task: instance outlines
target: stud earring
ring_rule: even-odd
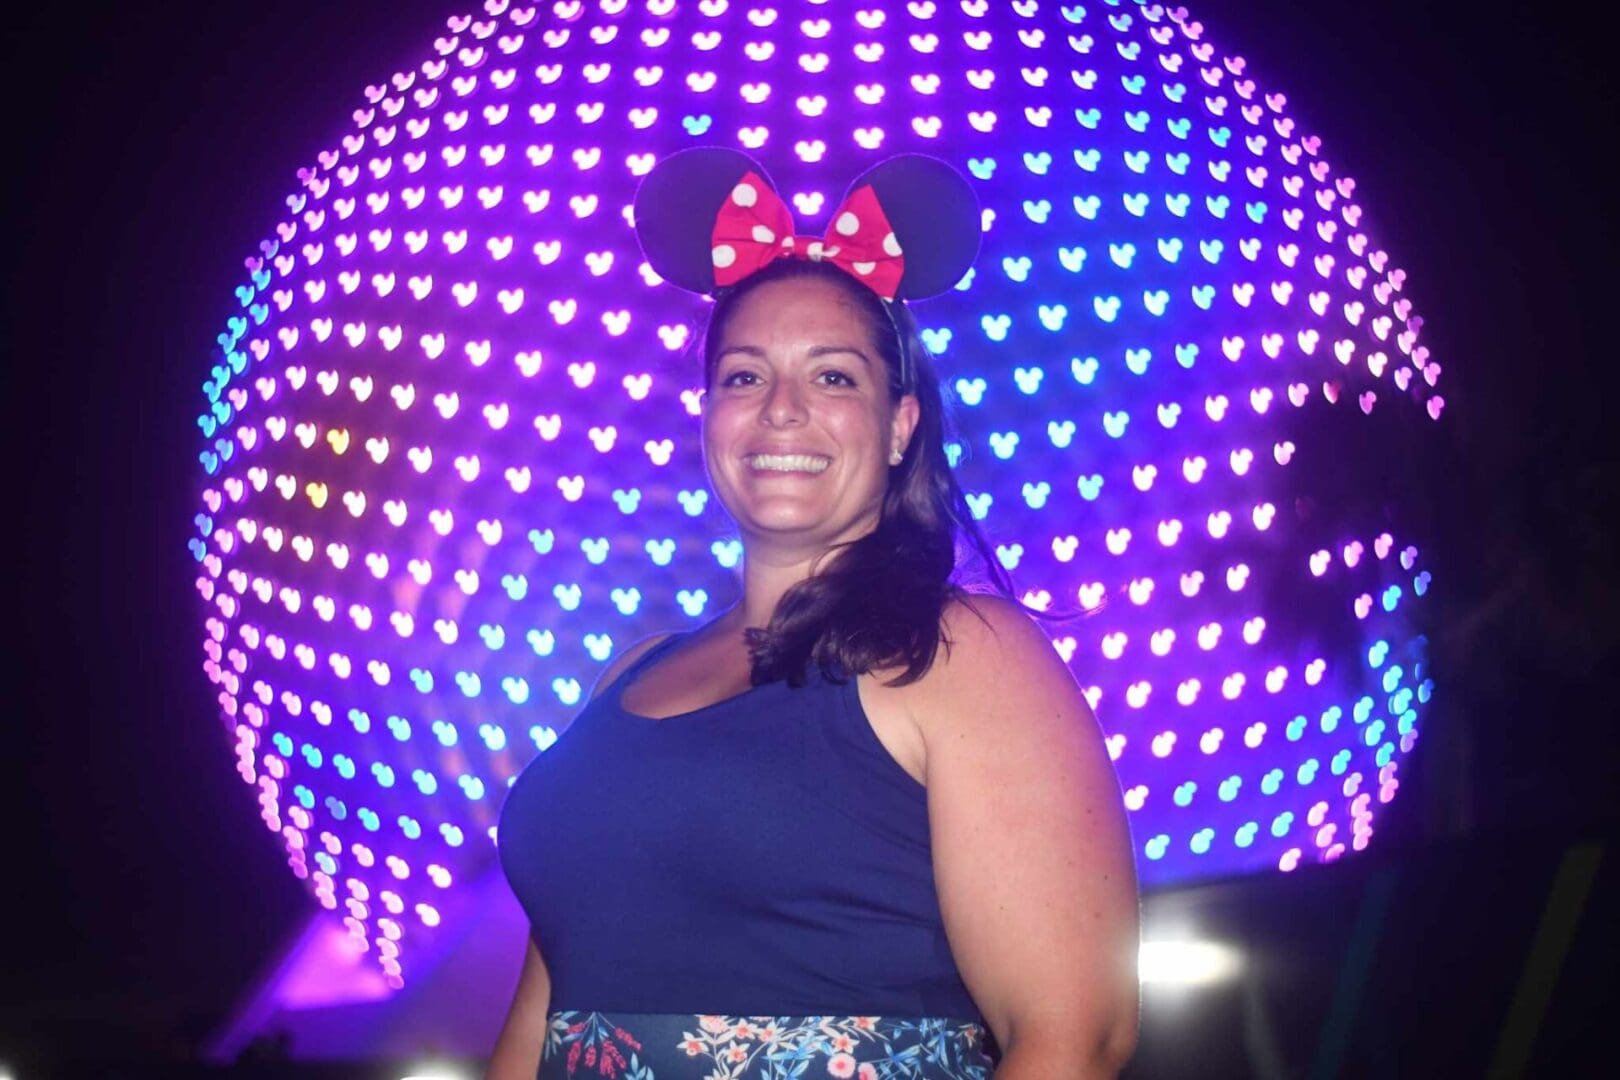
[[[899,465],[903,459],[903,453],[898,450],[894,450],[891,453],[889,464],[894,465]]]

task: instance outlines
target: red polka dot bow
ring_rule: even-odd
[[[895,299],[905,268],[900,245],[871,185],[858,186],[835,211],[828,234],[823,238],[796,235],[792,213],[767,182],[751,170],[734,187],[719,209],[711,239],[716,286],[732,286],[780,258],[797,258],[834,263],[888,301]]]

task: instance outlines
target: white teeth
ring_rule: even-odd
[[[808,455],[753,455],[746,460],[753,469],[773,471],[793,471],[819,473],[825,470],[830,464],[829,459]]]

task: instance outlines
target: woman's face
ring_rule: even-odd
[[[707,470],[717,496],[749,540],[767,539],[815,550],[863,535],[876,526],[888,483],[891,451],[905,449],[918,419],[918,401],[911,394],[890,405],[887,368],[858,311],[838,285],[800,277],[759,286],[737,303],[723,331],[703,409],[703,443]]]

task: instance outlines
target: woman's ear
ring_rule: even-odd
[[[891,460],[898,454],[902,456],[908,448],[914,431],[920,419],[920,404],[915,394],[906,394],[896,403],[891,421],[891,431],[890,454]]]

